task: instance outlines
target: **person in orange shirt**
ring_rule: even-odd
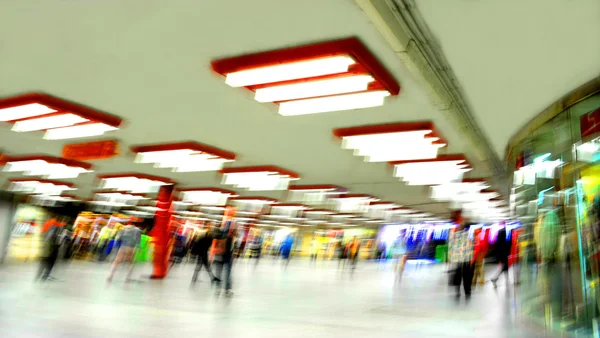
[[[360,248],[360,242],[355,235],[350,245],[349,256],[352,266],[353,269],[356,268],[356,265]]]

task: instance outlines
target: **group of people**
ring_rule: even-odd
[[[461,292],[461,284],[467,299],[471,297],[472,289],[472,285],[477,283],[482,284],[485,282],[484,267],[484,261],[488,252],[489,232],[478,229],[470,237],[470,228],[474,223],[463,220],[458,210],[453,216],[459,227],[450,233],[448,241],[448,261],[452,266],[450,280],[450,284],[456,287],[456,296],[460,298]],[[506,228],[501,228],[498,233],[494,250],[495,254],[500,266],[498,272],[490,280],[496,288],[499,277],[504,274],[508,283],[509,259],[511,251],[511,242],[507,240]]]

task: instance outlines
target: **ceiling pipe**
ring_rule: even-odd
[[[450,65],[445,58],[441,48],[435,41],[424,20],[420,14],[413,0],[354,0],[367,15],[392,48],[396,54],[412,73],[425,85],[428,90],[430,98],[438,109],[444,113],[467,139],[479,161],[485,166],[494,185],[499,187],[505,196],[508,191],[505,164],[493,148],[489,140],[478,124],[466,100],[458,81],[454,75]]]

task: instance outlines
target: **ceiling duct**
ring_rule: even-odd
[[[413,0],[354,0],[367,15],[400,59],[415,76],[427,87],[431,101],[448,117],[467,139],[479,161],[486,165],[491,175],[500,181],[494,183],[504,186],[505,166],[492,147],[490,142],[479,126],[466,102],[465,97],[449,64],[443,55],[441,47],[437,44],[420,14]]]

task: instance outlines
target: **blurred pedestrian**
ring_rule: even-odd
[[[225,270],[225,283],[224,287],[226,296],[233,296],[231,276],[233,261],[233,254],[235,235],[236,234],[235,227],[229,227],[227,226],[222,229],[217,230],[215,238],[213,241],[214,249],[213,263],[216,267],[215,270],[217,289],[217,294],[219,294],[221,285],[222,275],[222,271]]]
[[[355,236],[354,235],[353,239],[350,244],[349,251],[349,258],[351,262],[352,268],[355,270],[358,259],[360,248],[360,240]]]
[[[285,264],[288,265],[291,258],[294,239],[292,235],[290,233],[284,240],[282,244],[280,249],[281,251],[281,257],[285,260]]]
[[[449,259],[450,263],[454,264],[455,269],[453,272],[452,283],[456,288],[456,296],[460,298],[460,288],[462,282],[466,298],[470,300],[471,292],[471,288],[473,276],[474,256],[474,243],[469,237],[469,228],[471,224],[464,222],[454,231],[450,233],[449,240]]]
[[[311,262],[316,264],[318,253],[319,242],[317,239],[315,234],[313,234],[310,245]]]
[[[221,281],[217,278],[216,278],[211,269],[208,258],[208,251],[212,244],[214,237],[212,228],[209,224],[206,231],[197,238],[192,248],[192,254],[196,255],[197,261],[195,269],[192,280],[192,284],[196,282],[200,271],[201,271],[202,267],[205,267],[210,278],[212,282]]]
[[[40,267],[38,271],[37,278],[44,281],[52,279],[51,274],[53,268],[59,255],[60,249],[60,232],[61,226],[55,218],[53,218],[44,224],[44,245],[43,243],[44,254],[40,263]]]
[[[397,278],[401,280],[407,259],[407,254],[406,239],[404,234],[401,234],[397,239],[393,245],[392,250],[392,254],[396,261],[396,270]]]
[[[485,281],[485,259],[487,254],[488,248],[488,239],[489,229],[483,230],[478,228],[474,233],[474,238],[475,242],[474,249],[475,261],[473,281],[472,284],[475,285],[479,284],[483,285]]]
[[[509,282],[509,257],[511,250],[511,242],[507,240],[507,234],[505,228],[501,228],[498,232],[496,241],[495,245],[495,249],[496,257],[499,263],[499,269],[497,273],[491,280],[495,289],[497,286],[497,282],[500,276],[505,272],[505,278],[508,286]]]
[[[118,267],[123,261],[127,262],[130,266],[126,281],[130,281],[134,266],[134,255],[136,250],[140,243],[141,235],[142,231],[130,223],[121,230],[117,236],[117,240],[120,241],[120,246],[114,263],[107,281],[111,282]]]

